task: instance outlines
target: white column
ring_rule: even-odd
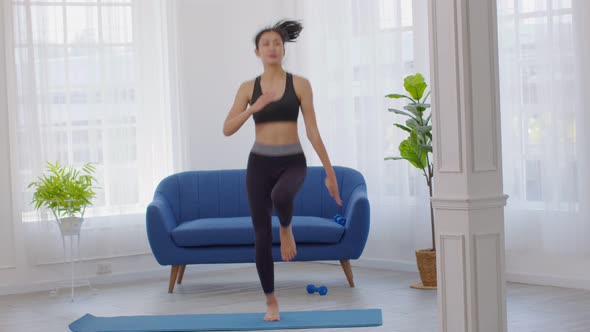
[[[497,41],[496,0],[429,0],[430,45],[433,95],[432,102],[433,117],[434,183],[433,203],[436,229],[438,296],[440,331],[451,332],[493,332],[506,331],[506,314],[503,210],[507,199],[502,188],[501,133],[500,121]]]

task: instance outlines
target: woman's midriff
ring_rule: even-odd
[[[298,143],[299,141],[297,122],[291,121],[281,121],[279,122],[270,122],[257,124],[255,127],[256,137],[255,139],[257,143],[271,145],[281,145]]]

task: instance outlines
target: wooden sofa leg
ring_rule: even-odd
[[[340,260],[340,263],[348,281],[350,287],[355,287],[353,279],[353,275],[351,267],[349,260]]]
[[[185,271],[186,265],[181,265],[180,268],[178,278],[177,284],[181,284],[183,279],[183,276]]]
[[[168,293],[173,293],[173,291],[180,267],[180,265],[173,265],[171,268],[171,272],[169,286]]]

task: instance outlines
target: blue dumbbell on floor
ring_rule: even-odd
[[[317,292],[322,296],[326,295],[328,291],[328,288],[325,286],[316,287],[316,286],[312,284],[308,284],[310,285],[307,285],[307,292],[310,294]]]

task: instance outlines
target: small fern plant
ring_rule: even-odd
[[[47,162],[46,174],[39,176],[36,181],[31,182],[27,188],[36,188],[31,202],[37,210],[43,207],[50,209],[57,220],[64,217],[78,217],[83,218],[86,206],[92,205],[91,200],[96,196],[94,183],[97,181],[93,176],[96,169],[92,163],[86,163],[80,171],[71,166],[68,167],[61,165],[56,161],[55,163]]]

